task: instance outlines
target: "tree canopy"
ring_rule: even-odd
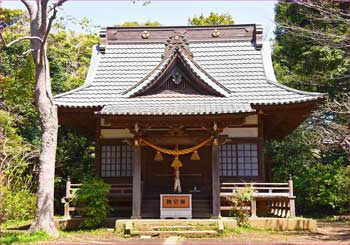
[[[157,21],[147,21],[143,23],[142,22],[134,21],[127,21],[125,22],[120,25],[115,25],[115,26],[132,27],[136,27],[145,26],[152,27],[152,26],[154,27],[161,26],[161,23]]]
[[[202,26],[219,25],[229,25],[234,24],[234,21],[231,15],[229,14],[221,14],[213,12],[211,12],[208,16],[204,16],[204,14],[203,13],[198,16],[196,15],[188,19],[188,24],[190,25],[197,26],[204,25]]]
[[[325,105],[320,108],[302,125],[282,142],[271,142],[267,146],[267,152],[272,160],[274,176],[274,180],[283,180],[290,174],[294,175],[298,209],[304,212],[313,212],[317,209],[320,213],[335,212],[344,212],[349,208],[350,202],[350,132],[350,99],[349,95],[350,87],[350,47],[347,38],[350,34],[350,3],[322,1],[316,1],[280,1],[275,7],[275,18],[277,26],[275,31],[276,39],[274,46],[273,59],[274,68],[279,82],[294,88],[309,91],[328,93],[329,98]]]

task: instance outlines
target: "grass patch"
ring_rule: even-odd
[[[50,239],[49,235],[43,231],[40,231],[32,233],[22,232],[2,232],[0,240],[1,245],[2,244],[18,244],[33,243],[41,241],[45,241]]]
[[[31,219],[29,220],[8,220],[2,223],[0,227],[1,227],[2,230],[5,230],[14,228],[18,228],[27,226],[32,225],[30,224],[34,221]]]
[[[274,231],[270,229],[260,229],[248,227],[240,227],[238,226],[234,228],[225,228],[223,233],[222,236],[225,237],[230,236],[228,235],[241,234],[258,233],[274,233]]]
[[[74,230],[60,231],[60,236],[68,236],[76,234],[101,234],[109,232],[109,233],[114,232],[114,229],[100,228],[96,228],[98,229],[86,229]]]

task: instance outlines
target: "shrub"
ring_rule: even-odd
[[[249,227],[249,223],[250,211],[245,207],[250,206],[252,199],[253,189],[250,187],[243,187],[245,188],[240,188],[235,190],[232,197],[229,197],[229,202],[230,202],[232,206],[232,210],[230,210],[230,216],[233,216],[237,218],[237,222],[239,226],[245,227]]]
[[[108,202],[107,195],[111,187],[100,179],[96,178],[89,178],[82,182],[81,188],[76,192],[75,197],[73,201],[77,205],[83,207],[82,213],[85,219],[81,224],[81,228],[92,228],[100,225],[105,219],[109,213],[112,209]]]
[[[5,220],[26,219],[30,219],[34,217],[36,200],[36,195],[28,190],[26,189],[17,189],[13,190],[7,187],[3,187],[3,201],[1,205],[1,214]]]
[[[271,141],[266,144],[266,149],[268,160],[272,162],[273,170],[273,182],[285,182],[289,174],[293,175],[294,192],[296,199],[296,209],[299,214],[308,215],[314,215],[341,214],[349,211],[350,205],[350,164],[342,154],[330,154],[326,152],[319,151],[317,146],[311,144],[305,139],[311,139],[315,136],[309,132],[303,132],[299,129],[287,137],[281,142]]]

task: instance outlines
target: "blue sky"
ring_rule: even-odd
[[[264,39],[269,40],[273,38],[274,22],[274,6],[276,1],[269,0],[251,1],[253,0],[239,1],[192,1],[188,0],[176,1],[152,0],[149,5],[143,6],[144,1],[137,1],[134,3],[130,0],[121,1],[115,0],[104,1],[82,0],[71,0],[65,3],[59,15],[69,15],[79,19],[86,17],[92,21],[92,24],[100,26],[111,26],[115,24],[120,24],[126,21],[136,21],[140,22],[153,21],[158,21],[164,25],[187,25],[188,16],[198,15],[202,13],[206,15],[212,11],[220,13],[227,13],[232,15],[236,24],[259,23],[263,25],[264,29]],[[24,8],[22,3],[18,0],[0,0],[2,7],[11,8]],[[72,24],[68,26],[73,29],[78,28]]]

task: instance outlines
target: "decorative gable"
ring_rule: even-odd
[[[188,44],[181,34],[174,32],[169,38],[167,42],[167,46],[162,57],[162,61],[143,79],[124,93],[124,97],[132,97],[144,95],[167,94],[167,93],[188,94],[210,95],[224,97],[229,97],[229,90],[227,89],[202,69],[193,59],[193,55],[188,48]]]

